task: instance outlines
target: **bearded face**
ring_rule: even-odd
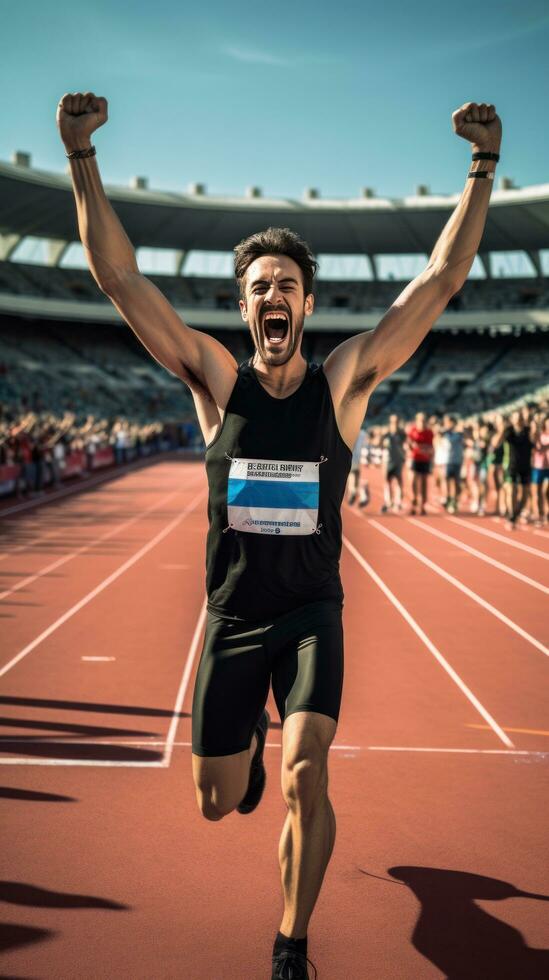
[[[241,316],[249,326],[257,353],[261,360],[272,366],[280,366],[287,363],[300,348],[305,316],[312,314],[314,302],[312,295],[304,296],[302,273],[298,265],[288,255],[261,256],[250,264],[246,273],[245,299],[240,301]]]

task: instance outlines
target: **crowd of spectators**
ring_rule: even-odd
[[[144,423],[120,416],[108,418],[66,410],[62,415],[46,411],[31,410],[26,407],[15,409],[0,403],[0,484],[5,492],[13,491],[19,498],[43,493],[47,485],[58,487],[63,479],[74,473],[81,475],[102,465],[120,465],[151,454],[184,448],[199,448],[201,441],[199,430],[193,418],[170,422],[163,421]]]
[[[359,438],[362,467],[358,484],[356,473],[348,488],[348,502],[352,504],[359,495],[359,506],[366,506],[370,501],[368,465],[380,466],[383,476],[383,494],[382,513],[404,513],[426,515],[431,504],[451,514],[465,511],[480,516],[498,516],[504,519],[509,529],[515,529],[520,522],[544,526],[549,520],[549,398],[544,394],[533,400],[463,419],[450,414],[428,416],[420,411],[411,422],[392,414],[387,425],[370,426]]]

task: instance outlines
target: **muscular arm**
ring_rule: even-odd
[[[207,388],[216,388],[217,375],[236,372],[236,365],[229,351],[214,339],[186,325],[157,287],[139,271],[134,250],[105,193],[95,157],[71,160],[71,171],[77,210],[79,231],[90,270],[100,289],[109,297],[124,319],[154,358],[170,371],[192,386],[201,385]]]
[[[340,406],[357,398],[361,404],[360,411],[364,412],[369,395],[378,383],[400,367],[410,358],[445,308],[450,298],[465,282],[479,247],[485,224],[493,180],[468,178],[460,199],[437,241],[425,270],[404,289],[374,330],[351,338],[339,345],[326,359],[325,366],[335,400]],[[495,161],[474,161],[469,169],[494,171]],[[500,135],[491,142],[473,146],[472,150],[487,149],[499,150]],[[454,126],[459,135],[464,135],[457,123],[459,113],[466,114],[464,109],[454,114]]]
[[[327,369],[341,375],[341,383],[348,389],[350,397],[365,390],[371,391],[379,382],[399,368],[411,357],[446,307],[451,296],[460,289],[466,279],[479,246],[486,219],[492,181],[485,179],[467,179],[461,198],[435,245],[427,266],[401,293],[373,331],[357,335],[344,342],[331,353],[325,362]],[[494,161],[477,161],[471,168],[494,169]]]

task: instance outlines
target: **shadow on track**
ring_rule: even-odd
[[[152,717],[167,717],[171,718],[174,714],[172,710],[147,707],[76,701],[33,698],[10,696],[1,696],[0,704],[22,706],[83,711]],[[190,717],[189,713],[179,712],[177,718]]]
[[[412,942],[418,952],[440,969],[448,980],[543,980],[549,976],[549,950],[528,947],[522,934],[516,929],[487,912],[478,905],[477,901],[498,901],[513,898],[549,901],[549,896],[523,891],[508,882],[471,873],[437,868],[406,866],[397,866],[387,869],[393,879],[409,887],[421,904],[421,910],[412,935]]]
[[[101,909],[119,911],[129,911],[132,907],[110,900],[97,897],[52,891],[25,883],[6,881],[0,881],[0,901],[19,906],[55,909]],[[51,930],[4,922],[0,924],[0,951],[5,952],[23,946],[57,938],[59,933]]]
[[[44,792],[10,787],[0,786],[0,799],[4,799],[19,800],[29,802],[78,802],[77,798],[67,796],[54,793]]]

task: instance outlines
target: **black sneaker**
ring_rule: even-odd
[[[272,976],[271,980],[310,980],[310,975],[306,964],[310,963],[314,970],[314,978],[311,980],[316,980],[317,976],[317,970],[313,963],[305,956],[296,951],[288,950],[283,950],[272,958]]]
[[[256,731],[258,742],[251,764],[248,788],[245,795],[236,809],[240,814],[247,814],[253,811],[260,802],[266,783],[266,771],[263,762],[263,755],[267,732],[270,722],[270,716],[265,708],[257,726]]]

